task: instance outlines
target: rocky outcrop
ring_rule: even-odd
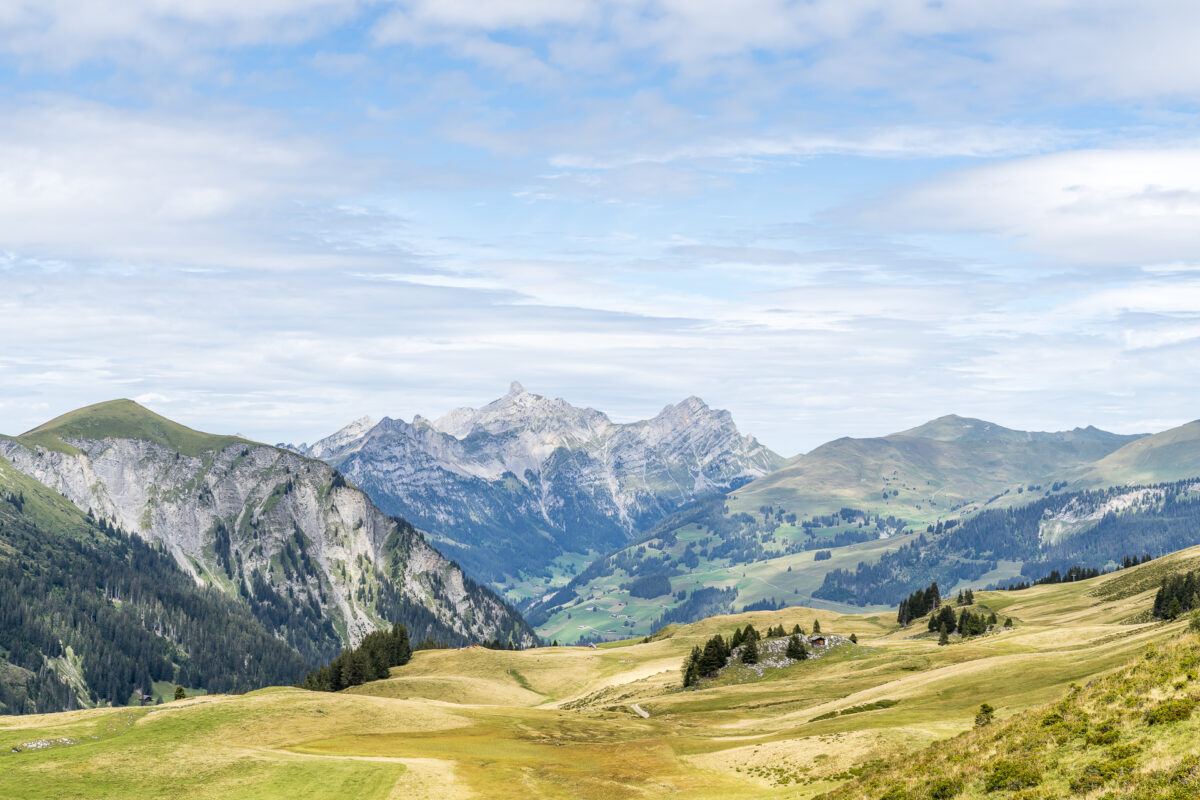
[[[16,439],[0,439],[0,454],[22,472],[63,494],[81,509],[144,539],[160,543],[194,577],[242,597],[269,619],[277,635],[293,637],[301,622],[335,633],[341,644],[356,644],[364,634],[393,621],[407,622],[416,634],[465,641],[512,637],[522,644],[534,643],[533,631],[501,599],[471,581],[406,522],[385,515],[358,489],[325,463],[267,445],[219,440],[222,445],[193,455],[141,438],[62,438],[68,447],[56,448]]]
[[[609,550],[626,542],[631,535],[699,497],[722,491],[773,471],[783,460],[752,438],[739,433],[728,412],[712,409],[696,396],[667,407],[653,419],[627,424],[615,424],[602,412],[533,394],[515,382],[507,395],[479,409],[459,408],[432,422],[419,416],[410,423],[388,417],[364,431],[360,421],[313,445],[296,449],[329,462],[362,487],[383,510],[408,518],[432,535],[439,546],[484,579],[495,581],[516,573],[536,574],[560,554]]]

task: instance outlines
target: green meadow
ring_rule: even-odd
[[[1147,612],[1162,574],[1200,562],[1200,547],[1131,569],[1074,584],[1040,586],[1017,592],[977,592],[976,608],[1014,619],[1014,627],[940,647],[921,621],[900,630],[893,610],[851,615],[825,609],[797,608],[718,617],[599,647],[548,647],[518,652],[471,649],[421,651],[388,678],[332,695],[278,687],[240,696],[199,696],[145,708],[98,709],[41,716],[0,718],[0,796],[8,798],[379,798],[723,798],[810,798],[834,791],[845,797],[876,797],[888,773],[940,742],[964,742],[982,702],[994,706],[1001,727],[1062,699],[1072,688],[1120,670],[1153,647],[1166,648],[1187,623],[1150,621]],[[824,632],[858,639],[787,667],[756,670],[738,665],[693,690],[680,689],[680,664],[692,647],[751,622],[759,631],[778,624],[810,630],[816,620]]]

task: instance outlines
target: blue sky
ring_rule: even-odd
[[[952,411],[1034,430],[1094,424],[1123,432],[1157,430],[1200,416],[1195,391],[1200,348],[1200,47],[1200,7],[1190,3],[1050,0],[1004,2],[619,0],[354,2],[341,0],[80,3],[0,1],[0,430],[17,433],[76,406],[124,395],[193,426],[275,440],[312,440],[363,414],[409,418],[490,401],[518,379],[529,389],[634,420],[693,393],[732,412],[740,426],[787,455],[838,436],[886,434]]]

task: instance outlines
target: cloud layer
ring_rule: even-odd
[[[1192,38],[1200,13],[1171,3],[784,2],[718,3],[654,0],[466,3],[408,2],[123,3],[112,9],[0,0],[0,112],[0,431],[17,432],[77,405],[128,395],[193,425],[272,439],[310,440],[363,413],[434,416],[455,405],[485,403],[517,378],[530,388],[634,419],[692,393],[733,411],[740,425],[788,455],[838,435],[884,434],[951,411],[1037,429],[1093,424],[1134,432],[1197,417],[1191,375],[1200,350],[1200,146],[1192,111],[1200,80]]]

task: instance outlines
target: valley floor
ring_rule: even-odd
[[[1200,561],[1200,548],[1095,580],[1012,592],[978,592],[976,602],[1015,622],[1016,628],[941,647],[920,623],[899,631],[891,614],[849,616],[803,608],[720,617],[666,630],[654,641],[509,652],[476,648],[421,652],[389,678],[334,695],[278,687],[245,695],[199,697],[151,708],[103,709],[30,717],[0,717],[0,796],[8,798],[289,798],[605,798],[681,796],[691,798],[809,798],[849,783],[865,762],[905,753],[971,728],[981,702],[993,704],[1001,718],[1060,698],[1070,685],[1125,665],[1150,643],[1169,639],[1182,624],[1149,622],[1146,613],[1163,570]],[[856,635],[859,643],[832,648],[817,658],[759,674],[739,664],[696,691],[680,691],[680,664],[693,646],[750,622],[760,631],[777,624],[809,630],[816,618],[825,634]]]

